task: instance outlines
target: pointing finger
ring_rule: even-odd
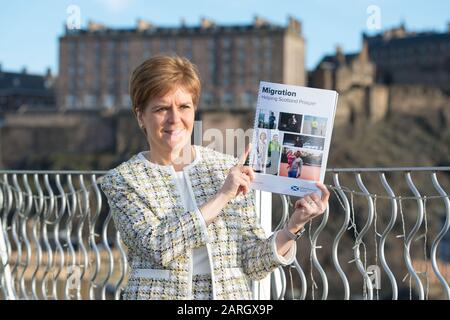
[[[243,166],[244,165],[249,153],[251,149],[251,143],[249,143],[246,147],[245,151],[243,152],[239,158],[238,164],[239,166]]]

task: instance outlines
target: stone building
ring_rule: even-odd
[[[448,117],[448,105],[450,105],[450,31],[442,33],[434,32],[409,32],[403,26],[385,31],[378,35],[370,36],[363,34],[361,52],[346,55],[339,46],[334,55],[325,56],[319,63],[315,69],[309,73],[308,85],[314,87],[337,90],[340,94],[336,116],[337,123],[349,123],[362,116],[376,121],[384,118],[391,112],[396,112],[420,115],[439,114],[445,114],[444,118]]]
[[[438,87],[448,91],[450,90],[450,23],[448,23],[446,32],[438,32],[434,31],[424,32],[418,32],[408,31],[403,24],[396,28],[392,28],[374,36],[363,34],[364,41],[367,42],[370,57],[377,67],[376,81],[380,83],[388,84],[396,84],[419,85]]]
[[[183,23],[176,27],[160,27],[139,19],[137,25],[129,29],[113,29],[96,23],[90,22],[87,28],[73,31],[69,29],[59,40],[59,75],[57,101],[58,107],[62,109],[99,108],[117,109],[130,107],[130,99],[128,93],[129,78],[133,69],[147,58],[159,54],[175,54],[187,57],[198,66],[203,85],[200,109],[218,108],[222,109],[243,108],[252,108],[255,104],[260,80],[302,85],[306,84],[306,76],[304,62],[305,44],[299,20],[289,17],[286,27],[275,25],[259,17],[255,17],[253,23],[248,25],[217,25],[214,21],[202,19],[199,26],[188,26]]]
[[[0,113],[5,112],[15,112],[19,110],[41,108],[55,108],[55,95],[53,86],[54,82],[54,79],[49,68],[45,75],[34,75],[27,73],[27,69],[23,69],[22,72],[9,72],[3,71],[0,64]]]
[[[378,120],[384,117],[387,111],[388,94],[387,89],[384,85],[375,84],[376,67],[369,57],[367,41],[364,41],[360,52],[349,54],[345,54],[340,46],[338,46],[334,55],[328,55],[323,58],[314,70],[310,72],[309,77],[308,85],[312,87],[335,90],[339,93],[339,96],[335,122],[338,124],[345,124],[359,117],[368,117],[374,120]]]

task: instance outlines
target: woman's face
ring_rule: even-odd
[[[192,99],[192,95],[182,87],[178,87],[161,97],[150,100],[142,113],[138,111],[138,117],[140,126],[144,126],[147,133],[147,139],[151,149],[155,152],[160,152],[164,153],[182,149],[186,144],[190,143],[190,138],[192,133],[195,116],[195,108]]]
[[[266,139],[266,135],[264,132],[260,134],[260,139],[261,141],[265,141]]]

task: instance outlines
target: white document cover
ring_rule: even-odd
[[[255,179],[250,187],[260,190],[301,197],[312,192],[321,192],[314,184],[318,181],[323,182],[325,174],[338,96],[336,91],[266,82],[261,82],[258,97],[253,130],[252,147],[249,159],[249,164],[256,172]]]

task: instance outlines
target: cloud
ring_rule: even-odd
[[[135,1],[136,0],[97,0],[98,2],[104,6],[110,11],[115,12],[119,12],[127,8],[132,5]]]

